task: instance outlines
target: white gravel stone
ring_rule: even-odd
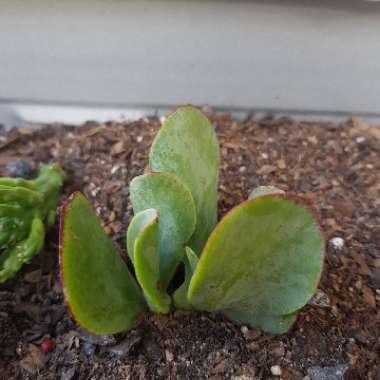
[[[277,376],[281,376],[282,372],[281,367],[278,365],[275,365],[271,366],[270,370],[272,374],[272,375]]]
[[[366,138],[362,136],[358,136],[356,139],[356,141],[359,145],[360,144],[366,141]]]
[[[173,352],[172,354],[169,350],[165,350],[165,353],[166,359],[168,362],[172,362],[174,358]]]
[[[338,237],[335,237],[331,239],[330,242],[335,249],[337,250],[341,250],[343,248],[344,244],[344,240],[342,238]]]
[[[111,174],[115,174],[120,168],[120,165],[114,165],[111,169]]]

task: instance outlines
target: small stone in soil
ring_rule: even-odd
[[[240,350],[239,349],[239,345],[237,341],[228,339],[229,340],[226,340],[223,346],[223,351],[226,351],[224,352],[229,353]]]
[[[92,356],[95,352],[95,345],[91,343],[85,341],[83,344],[82,349],[84,353],[88,356]]]
[[[271,366],[270,370],[273,376],[281,376],[282,372],[281,367],[278,365],[275,365]]]
[[[118,344],[114,346],[109,348],[109,351],[119,357],[123,357],[129,354],[129,353],[135,346],[141,342],[142,338],[142,336],[138,333],[133,331],[121,342]]]
[[[61,378],[61,380],[72,380],[70,379],[74,378],[76,370],[75,371],[75,367],[72,367],[62,373]]]
[[[344,244],[344,240],[342,238],[338,237],[335,237],[330,240],[330,243],[334,249],[339,250],[341,250],[343,248]]]
[[[334,367],[312,367],[307,370],[308,374],[311,380],[343,380],[344,378],[344,374],[347,370],[347,366],[343,364],[344,365],[338,365]]]
[[[327,308],[331,306],[331,302],[329,296],[321,290],[319,289],[317,289],[317,291],[313,297],[309,302],[309,304],[314,306],[321,307],[325,307]]]
[[[166,359],[168,362],[172,362],[174,358],[174,357],[173,353],[168,350],[165,350],[165,355]]]
[[[82,329],[79,329],[80,336],[81,334],[81,339],[92,344],[102,346],[108,346],[116,344],[116,339],[111,335],[96,335],[92,334],[84,329],[80,328]]]
[[[7,163],[6,168],[7,175],[11,177],[17,177],[26,178],[30,176],[31,172],[31,168],[29,164],[29,163],[24,160],[12,160]]]
[[[358,144],[361,144],[366,141],[366,138],[362,136],[358,136],[355,140]]]

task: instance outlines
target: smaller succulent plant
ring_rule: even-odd
[[[21,267],[25,263],[29,262],[33,256],[40,252],[43,246],[45,234],[45,230],[49,228],[54,224],[56,213],[56,209],[59,197],[59,193],[63,183],[64,173],[60,166],[56,163],[51,164],[41,164],[39,170],[37,178],[33,180],[27,180],[20,178],[0,178],[0,283],[4,282],[15,274]]]
[[[167,313],[173,304],[179,308],[223,313],[232,320],[274,333],[285,333],[295,320],[297,311],[305,305],[316,290],[322,269],[324,249],[324,241],[317,218],[312,208],[300,197],[270,186],[260,187],[254,190],[247,201],[235,207],[217,224],[217,193],[219,170],[219,148],[214,128],[198,109],[189,106],[180,108],[166,119],[153,143],[149,155],[149,172],[133,179],[129,187],[134,216],[129,226],[126,239],[128,254],[135,271],[135,279],[131,274],[110,240],[105,234],[88,200],[80,193],[73,194],[61,210],[60,250],[61,272],[66,299],[74,318],[89,331],[99,334],[109,334],[128,330],[133,326],[139,314],[147,307],[156,312]],[[172,279],[182,265],[184,269],[183,282],[177,287]]]

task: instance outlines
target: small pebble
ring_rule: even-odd
[[[16,177],[27,178],[30,176],[31,172],[31,168],[29,164],[29,163],[24,160],[12,160],[7,163],[6,168],[7,175],[11,177]]]
[[[311,380],[343,380],[344,378],[344,374],[348,368],[346,364],[342,364],[334,367],[312,367],[307,370],[307,372]]]
[[[75,367],[72,367],[62,373],[61,378],[61,380],[70,380],[74,378],[76,370]]]
[[[271,366],[270,370],[273,376],[281,376],[282,372],[281,367],[278,365],[275,365]]]
[[[114,222],[116,219],[116,213],[113,211],[112,211],[109,217],[109,220],[110,222]]]
[[[338,237],[335,237],[331,239],[330,242],[334,248],[334,249],[339,250],[341,250],[343,248],[344,244],[344,240],[342,238]]]
[[[118,344],[109,348],[109,351],[114,354],[120,358],[125,356],[129,354],[131,351],[133,349],[140,343],[142,339],[142,335],[135,331],[131,331],[125,339]]]
[[[223,347],[223,351],[227,353],[228,353],[239,350],[239,345],[237,341],[232,339],[227,339],[224,344]]]
[[[366,138],[362,136],[358,136],[355,141],[356,141],[356,143],[360,144],[366,141]]]
[[[120,168],[122,166],[118,165],[114,165],[111,169],[111,174],[115,174]]]
[[[329,296],[321,290],[319,289],[318,288],[315,294],[311,300],[309,302],[310,305],[321,307],[325,307],[327,308],[331,306],[331,302]]]
[[[110,346],[116,344],[116,340],[114,336],[110,335],[96,335],[89,332],[82,328],[79,328],[78,331],[80,334],[80,338],[84,341],[88,342],[95,345],[104,346]]]
[[[109,236],[113,235],[113,231],[112,227],[111,227],[107,225],[107,226],[104,227],[104,232],[107,233],[105,234]]]
[[[95,188],[94,190],[90,190],[92,191],[90,192],[93,197],[96,197],[100,190],[100,188]]]
[[[92,344],[88,342],[83,342],[82,349],[84,353],[88,356],[92,356],[95,352],[95,345]]]
[[[166,359],[168,362],[172,362],[174,358],[173,352],[172,354],[169,350],[165,350],[165,355]]]

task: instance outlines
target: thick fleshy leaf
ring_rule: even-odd
[[[133,209],[136,214],[147,209],[156,209],[159,216],[159,230],[160,240],[159,249],[160,273],[162,289],[166,289],[174,273],[184,254],[184,247],[186,243],[192,235],[194,230],[196,221],[194,201],[188,188],[172,175],[168,173],[150,173],[134,178],[130,184],[130,192]]]
[[[252,191],[249,196],[248,199],[254,199],[258,197],[263,195],[274,194],[281,194],[285,193],[284,191],[277,188],[273,186],[259,186]]]
[[[89,331],[96,334],[110,334],[129,330],[133,325],[137,317],[144,308],[145,303],[140,291],[126,265],[117,252],[110,239],[104,232],[90,203],[81,193],[74,193],[63,207],[61,213],[60,240],[60,267],[65,297],[74,318],[78,323]]]
[[[56,163],[45,165],[41,163],[37,178],[33,180],[27,180],[20,178],[12,178],[4,177],[0,178],[0,282],[3,282],[12,276],[21,268],[22,264],[27,262],[42,249],[46,230],[54,224],[56,214],[56,210],[60,189],[63,183],[64,173],[61,167]]]
[[[210,237],[205,247],[189,286],[188,298],[195,308],[208,311],[220,311],[232,316],[237,316],[253,327],[264,329],[271,332],[284,332],[281,328],[276,329],[276,323],[267,323],[265,318],[280,317],[289,320],[286,316],[292,314],[306,304],[314,293],[318,284],[323,264],[324,250],[324,241],[319,224],[312,210],[299,198],[289,194],[273,194],[261,196],[245,202],[235,208],[222,219]]]
[[[267,315],[262,314],[258,313],[257,314],[244,311],[232,310],[233,311],[225,310],[224,313],[227,317],[241,324],[246,324],[251,326],[258,327],[264,331],[278,334],[282,334],[287,332],[291,327],[295,321],[297,316],[296,312],[286,315],[277,316]]]
[[[25,213],[25,209],[23,209],[20,205],[16,204],[0,204],[0,218],[7,217],[21,217]]]
[[[191,273],[192,275],[195,271],[199,261],[199,259],[197,255],[195,253],[190,247],[186,247],[186,255],[189,263],[189,267],[191,271]]]
[[[20,187],[24,187],[28,189],[35,190],[35,185],[34,187],[33,181],[28,180],[21,178],[2,177],[1,179],[0,177],[0,186],[5,186]]]
[[[16,203],[24,207],[29,207],[39,205],[43,203],[44,199],[43,194],[39,193],[39,192],[22,187],[2,186],[1,184],[0,189],[0,203]]]
[[[36,218],[31,222],[30,232],[26,240],[17,243],[16,245],[8,247],[0,256],[0,283],[4,282],[21,269],[22,265],[29,262],[34,256],[40,252],[44,244],[45,232],[44,224],[40,218]]]
[[[203,113],[191,106],[186,106],[178,109],[167,118],[153,142],[149,157],[149,167],[154,172],[168,172],[174,175],[190,189],[195,202],[197,225],[191,240],[188,244],[196,253],[200,253],[217,220],[217,191],[220,159],[218,141],[213,127]]]
[[[170,310],[171,299],[167,293],[162,288],[160,281],[159,254],[159,219],[157,215],[141,229],[139,234],[137,235],[134,246],[134,266],[137,279],[142,288],[148,304],[153,311],[162,313],[166,313]]]
[[[183,259],[184,268],[185,276],[184,281],[180,287],[174,292],[173,297],[174,303],[177,308],[189,310],[193,308],[189,301],[187,297],[188,289],[192,276],[196,268],[197,264],[199,260],[198,257],[190,247],[185,247],[186,253]]]
[[[126,239],[127,249],[128,254],[133,264],[134,262],[134,249],[135,241],[140,232],[143,230],[146,225],[150,223],[154,220],[158,218],[157,210],[153,209],[147,209],[138,213],[132,218],[131,222],[128,227]]]

